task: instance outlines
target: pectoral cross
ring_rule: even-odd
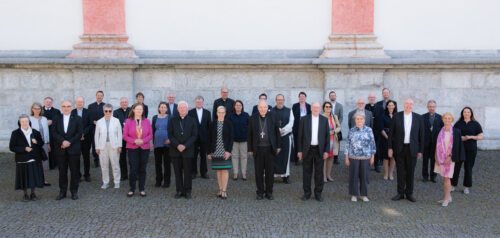
[[[260,134],[262,139],[264,138],[265,134],[266,133],[262,131]]]

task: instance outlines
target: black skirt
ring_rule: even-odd
[[[31,189],[37,187],[42,188],[44,184],[44,180],[43,169],[37,161],[31,161],[33,162],[21,163],[16,163],[16,168],[15,189],[18,190]]]
[[[211,163],[213,171],[214,170],[227,170],[232,168],[232,162],[231,158],[230,158],[226,160],[225,161],[223,157],[212,157],[212,163]]]

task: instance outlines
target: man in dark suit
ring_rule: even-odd
[[[424,134],[425,132],[423,119],[420,115],[413,112],[413,105],[414,103],[412,99],[407,99],[404,104],[404,111],[395,114],[390,130],[388,140],[388,157],[390,158],[394,156],[396,160],[397,178],[397,186],[398,194],[391,199],[395,201],[400,200],[405,198],[412,202],[416,202],[416,200],[413,196],[414,178],[414,172],[417,159],[422,157],[424,146]]]
[[[120,97],[120,108],[116,109],[113,113],[113,117],[118,118],[120,122],[123,131],[123,129],[125,122],[126,118],[127,119],[130,112],[130,108],[129,105],[128,100],[126,97],[122,97],[121,99]],[[128,179],[128,172],[126,154],[126,142],[124,139],[122,142],[122,149],[120,155],[120,160],[119,160],[121,176],[120,181],[124,181]]]
[[[227,87],[222,87],[221,90],[221,98],[215,100],[213,104],[212,116],[212,120],[216,120],[217,118],[217,108],[220,106],[224,106],[226,109],[226,118],[234,112],[234,105],[235,101],[232,99],[228,97],[229,93],[229,91]]]
[[[263,93],[259,95],[259,101],[261,100],[265,100],[267,103],[267,94]],[[258,105],[254,105],[252,110],[252,114],[251,115],[257,114],[259,113],[258,109]],[[272,110],[272,106],[268,105],[268,111],[271,111]]]
[[[273,193],[274,174],[273,169],[275,156],[281,151],[280,138],[281,136],[279,128],[279,124],[275,117],[268,110],[268,104],[264,101],[259,101],[258,106],[259,114],[253,115],[250,117],[248,133],[247,145],[249,154],[254,156],[255,173],[257,188],[257,200],[262,200],[264,197],[264,192],[266,198],[270,200],[274,200]],[[265,175],[265,188],[264,185],[264,173]]]
[[[71,176],[70,185],[71,198],[74,200],[78,199],[78,190],[80,171],[79,171],[81,148],[81,140],[83,133],[81,118],[76,115],[71,115],[72,105],[70,101],[66,100],[61,103],[62,115],[58,116],[54,123],[51,132],[55,141],[55,151],[58,159],[59,173],[59,182],[60,192],[56,199],[57,200],[65,199],[68,186],[68,181],[67,172],[69,167]]]
[[[312,114],[304,117],[300,121],[297,151],[298,151],[297,155],[299,160],[303,160],[303,185],[304,193],[302,200],[308,200],[311,196],[311,179],[314,167],[314,183],[315,181],[314,195],[316,200],[321,202],[322,200],[321,194],[323,189],[324,180],[323,179],[323,174],[324,160],[328,158],[328,153],[330,145],[329,124],[327,118],[320,115],[321,107],[320,103],[314,102],[311,107]]]
[[[179,106],[175,103],[176,95],[173,93],[171,92],[167,94],[167,113],[170,117],[171,118],[178,116],[178,111],[177,106]]]
[[[198,127],[198,134],[197,139],[195,145],[195,149],[193,158],[192,163],[192,179],[196,178],[198,172],[197,169],[197,159],[199,154],[200,160],[200,174],[202,178],[208,179],[207,159],[207,155],[209,135],[208,135],[211,118],[209,111],[203,108],[204,98],[201,96],[197,96],[195,99],[195,108],[189,110],[188,115],[196,120],[196,123]]]
[[[356,106],[357,108],[348,113],[348,125],[349,129],[354,127],[355,125],[355,119],[353,118],[356,112],[357,113],[358,112],[366,114],[365,115],[365,125],[371,128],[373,128],[373,115],[371,111],[365,109],[365,105],[366,105],[365,101],[363,98],[359,98],[356,102]]]
[[[436,100],[429,100],[427,104],[428,112],[423,115],[424,126],[425,130],[424,147],[423,157],[422,176],[424,182],[431,181],[436,183],[436,173],[434,173],[435,153],[437,138],[439,133],[441,129],[444,125],[442,118],[440,114],[436,113]]]
[[[304,92],[299,92],[298,98],[299,100],[300,101],[292,105],[292,110],[294,118],[293,130],[294,144],[295,146],[298,145],[298,135],[299,125],[301,117],[312,114],[311,113],[311,105],[306,102],[307,96],[308,95]],[[300,162],[295,154],[292,158],[296,165],[300,165]]]
[[[80,179],[82,179],[82,174],[85,181],[89,182],[91,181],[90,176],[90,152],[92,141],[95,137],[91,137],[91,125],[88,109],[84,108],[85,101],[83,97],[80,96],[75,98],[75,109],[71,110],[71,115],[80,117],[82,122],[83,134],[81,140],[81,153],[83,158],[84,170],[83,175],[80,171]]]
[[[173,160],[176,185],[176,190],[175,199],[184,197],[187,199],[191,199],[192,183],[192,157],[194,156],[195,144],[198,134],[198,127],[195,119],[187,115],[188,113],[188,104],[184,101],[178,102],[178,109],[179,115],[171,119],[168,125],[168,131],[170,142],[170,148],[169,153]]]
[[[49,130],[49,131],[52,130],[53,125],[54,121],[61,113],[58,109],[53,107],[53,98],[51,97],[47,97],[45,98],[44,99],[44,105],[42,108],[42,115],[46,117],[48,122]],[[57,159],[53,151],[52,150],[55,146],[54,141],[52,137],[52,134],[50,134],[50,144],[51,149],[49,153],[49,169],[54,169],[57,165]]]
[[[372,113],[373,111],[373,124],[374,122],[373,128],[374,136],[377,148],[377,151],[381,151],[384,149],[379,142],[380,142],[382,136],[381,132],[384,128],[383,127],[383,120],[387,103],[390,99],[390,90],[387,88],[382,88],[382,94],[383,100],[377,102],[374,107]],[[384,153],[375,153],[375,169],[377,173],[381,171],[380,167],[383,162],[383,158],[382,158]]]
[[[100,90],[96,92],[96,102],[89,104],[87,108],[88,108],[90,121],[91,125],[90,132],[90,138],[94,138],[96,124],[98,120],[102,118],[104,116],[103,107],[105,104],[103,101],[104,95],[103,91]],[[92,148],[92,152],[94,159],[94,165],[96,168],[99,167],[99,156],[96,152],[95,147],[95,143],[93,139],[91,141]]]

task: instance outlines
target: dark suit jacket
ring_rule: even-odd
[[[293,131],[293,135],[296,136],[298,135],[299,126],[301,117],[300,116],[300,105],[299,103],[295,103],[294,105],[293,103],[292,110],[293,114],[295,121],[294,119]],[[307,115],[310,115],[311,113],[311,108],[310,104],[306,103],[306,107]]]
[[[95,126],[94,121],[96,121],[96,122],[104,116],[103,107],[106,104],[103,102],[101,102],[98,106],[97,102],[95,102],[88,105],[89,116],[91,127],[91,133],[94,133],[95,129]]]
[[[386,102],[382,100],[376,103],[374,108],[372,112],[373,114],[374,121],[373,122],[374,130],[372,131],[379,133],[383,130],[383,119],[385,114],[384,105],[382,105]]]
[[[70,119],[68,124],[67,133],[64,132],[64,128],[63,115],[60,115],[57,119],[53,128],[52,128],[50,133],[53,135],[53,140],[55,140],[55,148],[51,148],[61,157],[66,150],[69,155],[79,156],[81,152],[81,147],[80,140],[83,133],[81,118],[78,116],[70,115]],[[70,147],[69,147],[64,150],[60,148],[64,139],[71,143]]]
[[[396,157],[402,152],[404,144],[404,138],[405,134],[404,127],[404,110],[395,114],[391,126],[388,139],[388,149],[393,149],[394,155]],[[421,116],[418,114],[412,112],[412,127],[410,133],[410,151],[412,157],[417,157],[417,153],[423,153],[424,147],[424,124]]]
[[[229,119],[225,119],[223,123],[223,129],[222,136],[223,138],[224,150],[231,153],[232,151],[234,139],[233,131],[233,127],[232,123]],[[216,148],[217,136],[217,121],[214,121],[210,123],[209,134],[209,144],[207,153],[210,154],[214,153]]]
[[[130,112],[130,107],[126,107],[128,108],[125,111],[121,108],[119,108],[113,111],[113,117],[119,119],[122,128],[123,130],[124,124],[125,122],[128,117],[128,116]]]
[[[91,130],[93,122],[90,121],[90,118],[88,109],[84,108],[83,107],[81,120],[83,131],[83,135],[84,133],[85,138],[89,137],[91,133]],[[71,115],[79,116],[78,115],[77,110],[76,108],[71,111]],[[93,137],[92,140],[94,139]]]
[[[374,126],[373,115],[371,111],[365,109],[364,111],[365,115],[365,125],[373,129],[371,130],[374,131],[373,128]],[[353,117],[354,115],[357,111],[357,109],[354,109],[354,110],[348,113],[348,125],[349,129],[355,127],[355,121]]]
[[[189,116],[187,116],[181,121],[181,116],[177,116],[170,119],[168,126],[168,133],[170,142],[170,147],[169,152],[170,156],[174,157],[181,157],[186,158],[190,158],[194,157],[194,145],[196,141],[198,134],[198,128],[195,119]],[[178,151],[177,146],[183,144],[186,148],[182,153]],[[182,122],[182,127],[180,126]]]
[[[12,132],[10,139],[9,147],[10,151],[15,152],[15,162],[25,162],[31,159],[35,159],[39,160],[43,159],[41,153],[45,153],[42,148],[44,142],[42,138],[40,133],[36,130],[32,128],[32,133],[31,138],[36,140],[38,144],[31,143],[32,151],[28,152],[24,149],[30,146],[20,127]]]
[[[303,152],[303,158],[307,158],[307,154],[311,145],[312,133],[312,115],[308,115],[300,119],[300,122],[298,134],[298,141],[297,152]],[[329,131],[330,131],[328,119],[321,115],[319,115],[318,130],[318,145],[321,158],[322,158],[324,152],[328,152],[330,147],[330,140]]]
[[[42,106],[42,115],[46,117],[48,121],[49,120],[54,120],[54,118],[56,118],[62,113],[56,108],[52,107],[51,110],[45,110],[45,108],[46,107]]]
[[[197,113],[196,108],[192,108],[194,109],[189,110],[188,115],[189,116],[195,119],[196,123],[198,127],[198,137],[200,141],[206,143],[209,139],[209,127],[211,122],[211,118],[210,113],[209,111],[203,108],[202,117],[201,123],[199,122]]]
[[[226,109],[226,116],[224,117],[228,118],[230,114],[234,113],[234,106],[235,102],[233,99],[229,98],[228,97],[225,101],[221,99],[223,98],[219,98],[215,100],[213,104],[212,116],[212,120],[214,120],[214,122],[217,118],[217,107],[222,106],[224,106]]]
[[[438,135],[441,129],[444,125],[442,118],[440,114],[435,113],[435,117],[433,123],[433,131],[430,130],[431,126],[429,121],[430,113],[426,113],[422,115],[425,131],[424,135],[426,136],[424,137],[425,147],[423,148],[435,148],[435,147],[437,140]]]
[[[461,139],[461,130],[453,127],[453,143],[452,154],[452,158],[451,158],[453,162],[464,161],[465,161],[465,151],[463,143]]]
[[[170,117],[171,115],[171,118],[175,117],[179,115],[178,112],[177,108],[178,106],[175,102],[173,108],[173,113],[170,109],[170,107],[168,103],[167,104],[167,113]]]
[[[272,112],[266,114],[267,120],[266,124],[268,133],[269,140],[271,144],[271,148],[275,155],[277,154],[277,149],[281,149],[281,134],[280,134],[278,121]],[[255,114],[250,117],[249,125],[248,130],[248,137],[247,142],[248,152],[256,152],[258,144],[260,133],[260,124],[259,122],[260,118],[260,114]]]

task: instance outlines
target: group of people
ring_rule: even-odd
[[[303,165],[303,201],[313,197],[318,201],[323,201],[321,194],[325,183],[332,181],[332,164],[339,164],[340,141],[345,139],[344,162],[349,168],[349,193],[352,201],[362,200],[368,202],[368,177],[371,166],[379,173],[383,167],[385,180],[394,180],[394,168],[397,173],[397,194],[392,200],[406,199],[415,203],[413,192],[415,166],[418,158],[423,159],[422,180],[436,182],[436,174],[444,177],[444,197],[440,204],[447,206],[452,200],[450,192],[455,190],[462,165],[465,171],[464,193],[468,194],[472,185],[472,170],[477,152],[477,141],[483,139],[482,128],[476,120],[470,107],[465,107],[455,125],[452,113],[436,114],[436,101],[430,100],[427,104],[428,112],[421,116],[413,111],[413,99],[405,99],[403,111],[398,112],[396,101],[391,100],[390,90],[385,87],[382,91],[383,100],[376,102],[376,96],[372,92],[368,97],[368,105],[362,97],[356,101],[356,108],[348,113],[349,132],[342,134],[343,105],[337,102],[335,90],[329,93],[329,100],[321,104],[317,102],[306,103],[307,94],[300,91],[297,102],[291,108],[285,107],[285,96],[281,94],[275,95],[275,107],[268,106],[266,93],[259,95],[259,101],[253,108],[251,115],[245,112],[243,101],[229,98],[229,89],[223,86],[220,99],[214,100],[212,114],[204,106],[204,98],[198,95],[194,101],[195,107],[190,110],[187,101],[175,101],[175,94],[168,92],[166,101],[160,102],[151,123],[148,118],[148,106],[144,104],[144,93],[136,93],[136,102],[130,108],[127,97],[120,98],[120,107],[114,110],[112,105],[103,102],[104,91],[96,91],[96,101],[84,109],[84,99],[80,97],[75,98],[75,109],[70,100],[62,100],[61,111],[53,107],[53,98],[45,98],[43,104],[32,103],[30,116],[24,114],[19,117],[19,129],[13,131],[10,141],[10,150],[15,153],[16,167],[16,189],[24,190],[23,201],[36,200],[35,188],[50,186],[43,175],[47,169],[59,168],[59,193],[56,200],[66,199],[68,187],[68,168],[71,176],[69,189],[73,200],[78,199],[78,188],[80,181],[90,182],[90,150],[94,156],[94,167],[102,167],[102,190],[110,186],[110,171],[113,178],[114,188],[120,188],[120,181],[129,180],[128,197],[135,196],[138,185],[138,195],[146,196],[145,186],[147,165],[151,146],[154,152],[156,179],[155,187],[170,187],[172,164],[174,169],[176,191],[174,197],[190,199],[192,195],[192,180],[198,176],[209,179],[207,161],[211,161],[211,168],[216,171],[218,185],[217,198],[228,199],[227,187],[231,168],[233,180],[247,180],[247,155],[254,157],[256,188],[256,199],[274,199],[273,186],[275,178],[281,178],[285,184],[290,183],[290,164]],[[83,158],[83,174],[80,170],[80,154]],[[314,174],[314,191],[310,186]]]

